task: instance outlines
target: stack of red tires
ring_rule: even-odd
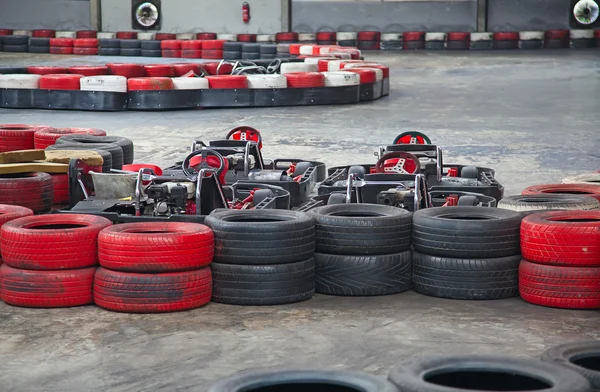
[[[519,271],[519,287],[521,297],[526,301],[534,304],[560,308],[583,309],[600,309],[600,211],[595,210],[587,211],[551,211],[529,215],[522,221],[521,234],[522,260]]]

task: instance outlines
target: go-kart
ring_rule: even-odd
[[[151,165],[125,165],[122,170],[109,173],[96,173],[80,160],[71,160],[69,166],[69,207],[58,211],[62,213],[81,213],[103,216],[116,223],[143,221],[177,221],[202,223],[206,215],[218,208],[243,209],[290,209],[290,194],[286,190],[272,185],[255,183],[236,183],[223,187],[221,180],[226,168],[226,159],[217,152],[209,149],[203,149],[192,152],[185,158],[177,175],[173,175]],[[195,165],[191,164],[194,159],[198,161]]]
[[[326,176],[326,168],[323,162],[286,158],[270,160],[264,159],[261,150],[263,145],[261,133],[252,127],[240,126],[229,131],[224,140],[211,141],[207,144],[201,140],[194,141],[191,148],[192,152],[209,149],[218,153],[224,158],[225,166],[220,176],[222,184],[253,184],[257,183],[281,187],[290,193],[291,206],[296,207],[309,199],[310,195],[317,183],[323,181]],[[181,172],[182,163],[178,162],[174,166],[167,168],[164,172],[174,176]],[[212,168],[220,164],[213,159],[207,162]],[[192,166],[199,164],[201,159],[196,159],[191,162]]]

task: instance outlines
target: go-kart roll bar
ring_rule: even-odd
[[[141,201],[143,193],[143,189],[142,187],[144,178],[144,174],[148,174],[152,176],[156,176],[155,172],[149,168],[140,168],[137,174],[135,192],[136,199],[134,207],[136,216],[141,216]]]

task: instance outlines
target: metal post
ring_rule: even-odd
[[[94,30],[98,31],[102,31],[101,5],[100,0],[89,0],[90,5],[91,27]]]
[[[279,31],[286,32],[291,31],[292,7],[291,0],[281,0],[281,30]]]
[[[486,0],[477,0],[477,31],[480,32],[486,32],[487,30],[487,5],[488,1]]]

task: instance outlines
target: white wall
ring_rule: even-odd
[[[0,28],[19,29],[42,29],[73,30],[90,29],[91,27],[89,0],[0,0]]]

